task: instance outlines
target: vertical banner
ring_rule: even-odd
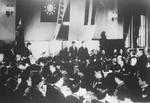
[[[70,16],[70,0],[68,0],[68,2],[66,6],[66,8],[64,12],[63,20],[61,25],[56,39],[59,40],[68,40],[69,30]],[[58,23],[59,23],[59,22],[58,21]]]
[[[84,21],[84,25],[88,25],[89,12],[90,2],[90,0],[86,0],[85,5],[85,14]]]
[[[95,20],[96,10],[96,4],[97,4],[96,0],[92,0],[92,14],[91,21],[91,25],[94,25],[95,24]]]
[[[63,21],[68,22],[70,21],[70,0],[68,0],[67,6],[64,16]]]

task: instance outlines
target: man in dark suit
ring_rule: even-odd
[[[146,67],[147,61],[147,57],[143,49],[142,49],[140,51],[139,49],[139,54],[138,57],[139,55],[138,63],[138,67],[139,65],[142,69]]]
[[[73,40],[72,45],[69,49],[69,55],[72,60],[78,59],[77,58],[77,51],[78,53],[77,48],[75,44],[75,40],[74,42]]]
[[[82,45],[79,49],[78,54],[78,59],[81,61],[86,61],[89,57],[88,50],[84,41],[82,41]]]

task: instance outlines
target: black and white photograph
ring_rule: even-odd
[[[0,0],[0,103],[150,103],[150,0]]]

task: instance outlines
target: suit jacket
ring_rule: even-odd
[[[70,57],[72,59],[76,59],[78,54],[77,47],[73,48],[73,47],[72,45],[69,49]]]
[[[60,58],[65,61],[68,61],[69,57],[69,51],[68,53],[67,48],[63,49],[65,50],[60,51]]]
[[[26,95],[26,96],[30,101],[30,103],[45,103],[45,99],[41,92],[40,91],[37,87],[30,87],[27,92]]]
[[[62,94],[58,87],[49,85],[48,84],[47,91],[46,95],[47,99],[51,101],[50,103],[65,103],[65,98],[63,94],[63,92]]]
[[[67,96],[66,99],[65,103],[83,103],[79,98],[73,95],[69,95],[71,96]]]
[[[83,47],[80,47],[79,50],[78,54],[78,58],[82,61],[84,61],[89,58],[88,49]]]
[[[138,62],[138,66],[140,66],[143,70],[143,67],[145,67],[147,63],[147,56],[146,55],[142,55],[141,57],[140,55]]]

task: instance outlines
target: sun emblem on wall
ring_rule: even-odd
[[[54,2],[50,0],[49,2],[45,3],[44,10],[46,13],[47,14],[49,15],[53,15],[56,11],[56,6]]]

